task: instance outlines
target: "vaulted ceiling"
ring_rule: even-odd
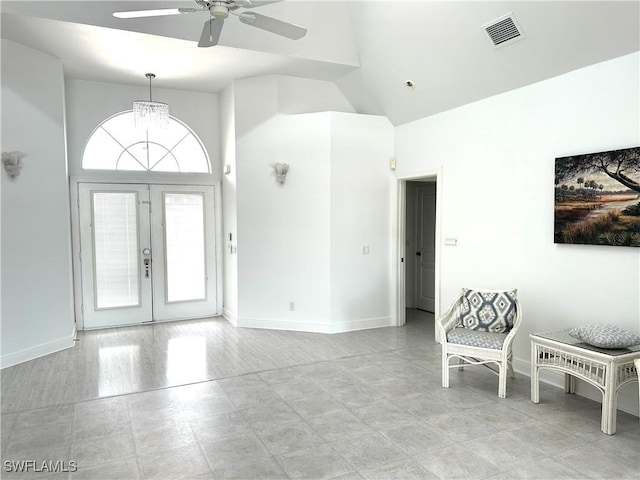
[[[207,14],[202,12],[166,17],[119,19],[112,16],[113,11],[195,6],[192,1],[1,1],[2,21],[1,36],[61,58],[68,78],[128,84],[146,84],[145,72],[156,73],[155,87],[218,92],[235,79],[268,74],[284,74],[335,82],[359,112],[386,115],[395,125],[401,124],[606,60],[640,50],[640,1],[467,1],[289,0],[261,6],[253,11],[307,27],[307,36],[294,41],[245,25],[232,16],[226,19],[218,47],[198,48],[197,43]],[[513,14],[524,34],[520,40],[496,49],[482,26],[508,13]]]

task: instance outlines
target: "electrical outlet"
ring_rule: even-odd
[[[295,303],[293,302],[289,302],[289,311],[295,311]]]

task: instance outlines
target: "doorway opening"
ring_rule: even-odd
[[[397,245],[398,251],[397,290],[398,324],[403,325],[412,319],[437,318],[440,312],[440,252],[441,190],[438,184],[440,172],[437,171],[398,179],[398,234]]]

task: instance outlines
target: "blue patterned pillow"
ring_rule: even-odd
[[[624,348],[640,344],[640,336],[632,332],[611,324],[597,324],[574,328],[570,330],[569,334],[587,344],[606,349]]]
[[[463,327],[474,330],[498,333],[505,333],[511,330],[516,313],[515,309],[517,290],[504,291],[500,292],[484,291],[479,291],[463,288],[462,311],[461,319]]]

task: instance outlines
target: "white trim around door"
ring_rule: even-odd
[[[71,178],[73,272],[77,330],[136,324],[154,321],[169,321],[222,315],[221,231],[221,198],[219,185],[196,185],[177,182],[164,183],[110,182],[93,179]],[[104,253],[108,241],[124,251],[117,262],[106,263],[96,255],[96,247]],[[121,290],[110,298],[109,275],[116,275],[114,284]],[[106,222],[111,214],[114,226],[96,228],[95,221]],[[111,201],[115,210],[111,213],[104,209],[104,200]],[[101,281],[102,299],[99,300],[98,285]],[[103,202],[101,207],[95,207],[97,201]]]
[[[436,191],[436,214],[435,237],[435,301],[434,316],[438,319],[441,309],[441,248],[442,244],[441,237],[443,176],[441,168],[430,171],[396,176],[396,190],[397,194],[395,208],[391,210],[394,212],[393,224],[396,225],[396,236],[394,244],[395,272],[396,282],[395,299],[397,324],[400,326],[405,324],[406,306],[406,283],[405,279],[406,271],[405,266],[407,261],[414,261],[407,259],[406,244],[406,181],[435,180],[437,186]]]

